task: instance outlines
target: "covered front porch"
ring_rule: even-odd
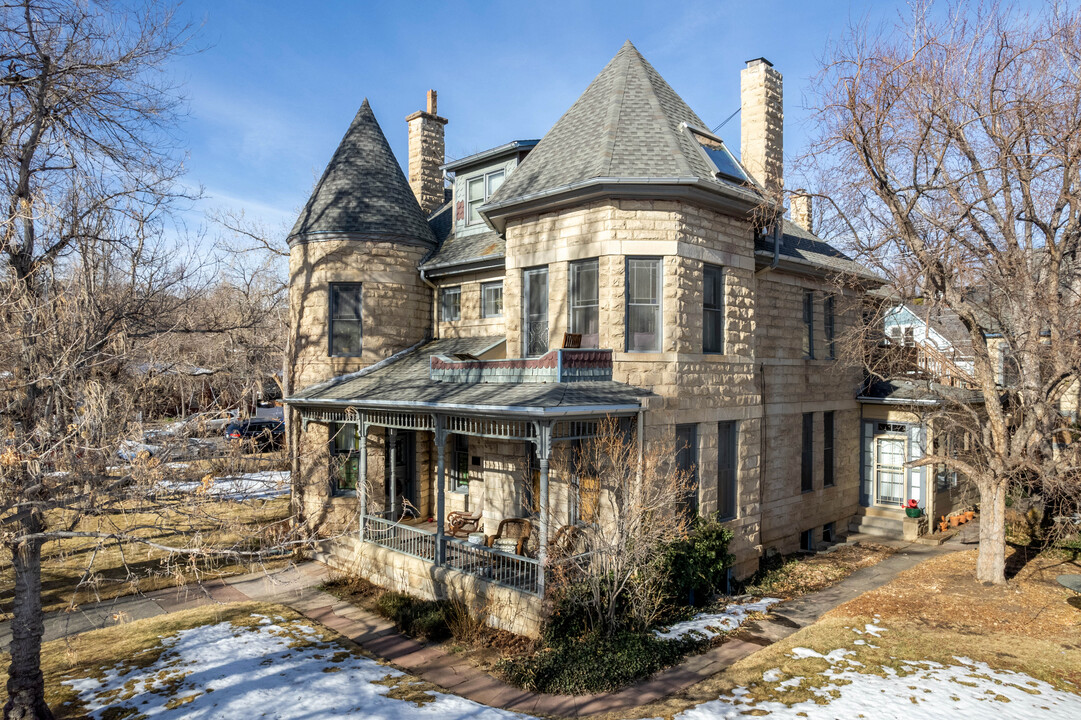
[[[391,411],[351,406],[343,409],[305,407],[300,410],[305,431],[311,423],[326,424],[332,437],[343,433],[356,440],[347,457],[355,462],[355,490],[358,508],[358,539],[433,565],[451,569],[524,593],[543,596],[553,540],[566,536],[568,528],[593,519],[599,488],[583,488],[573,469],[574,446],[595,437],[605,421],[617,419],[627,431],[635,432],[641,416],[637,406],[613,406],[592,411],[579,407],[570,418],[554,419],[540,409],[531,417],[480,417],[456,413]],[[382,482],[371,482],[369,440],[382,435],[384,451]],[[498,470],[485,475],[479,466]],[[482,492],[476,484],[489,484]]]

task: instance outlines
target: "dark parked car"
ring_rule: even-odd
[[[250,418],[229,424],[225,430],[225,436],[228,440],[249,442],[262,451],[277,449],[284,445],[285,429],[283,420],[276,418]]]

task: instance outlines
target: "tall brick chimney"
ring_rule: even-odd
[[[793,222],[808,232],[813,234],[813,210],[812,197],[803,190],[796,190],[790,198],[790,217]]]
[[[765,57],[747,61],[746,66],[741,72],[741,160],[746,170],[778,201],[783,188],[783,77]]]
[[[444,186],[443,175],[440,167],[445,161],[444,127],[448,120],[437,115],[437,94],[435,90],[428,90],[426,110],[418,111],[406,117],[408,128],[408,168],[409,184],[426,216],[444,204]]]

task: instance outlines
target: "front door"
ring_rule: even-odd
[[[906,439],[902,436],[880,436],[875,439],[875,502],[880,505],[899,506],[904,500],[904,484],[905,471],[904,466],[906,454]]]
[[[385,493],[387,498],[393,498],[394,517],[399,518],[405,515],[409,517],[419,517],[419,500],[417,494],[415,466],[415,431],[396,430],[392,441],[388,442],[384,460]],[[393,479],[394,487],[392,491],[391,459],[393,455],[394,466]]]

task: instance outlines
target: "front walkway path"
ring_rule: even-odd
[[[460,657],[401,635],[390,621],[316,589],[329,573],[320,563],[308,562],[268,574],[261,572],[83,606],[73,613],[50,613],[45,620],[45,641],[120,623],[210,604],[255,600],[284,604],[346,636],[371,653],[420,678],[480,704],[531,714],[575,717],[635,708],[688,688],[721,671],[737,661],[817,620],[825,612],[863,593],[889,582],[899,573],[932,556],[965,548],[953,544],[935,547],[914,544],[901,547],[896,554],[874,566],[860,570],[830,588],[773,607],[770,618],[747,625],[721,645],[619,692],[580,696],[536,694],[506,684]],[[6,649],[11,639],[10,621],[0,622],[0,649]]]

